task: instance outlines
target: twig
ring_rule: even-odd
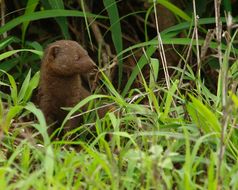
[[[136,34],[134,30],[135,30],[128,22],[128,25],[127,25],[132,31],[133,32],[134,32],[132,36],[135,38],[133,38],[130,36],[126,34],[122,33],[122,38],[133,44],[134,44],[138,43],[139,39],[136,35]],[[93,21],[97,23],[97,25],[101,27],[102,28],[103,28],[108,31],[109,27],[102,23],[95,21]],[[125,23],[126,24],[127,24],[126,20]],[[104,34],[105,35],[107,32]]]
[[[184,76],[185,70],[187,66],[188,60],[189,59],[192,48],[192,44],[194,39],[195,33],[195,31],[193,31],[192,36],[191,43],[190,41],[189,47],[187,52],[187,56],[185,60],[185,62],[182,73],[180,79],[180,81],[178,87],[179,89],[181,87]]]
[[[5,0],[0,0],[1,10],[1,27],[5,25],[5,16],[6,18],[5,12],[6,8],[5,4]],[[7,31],[6,31],[2,34],[3,38],[3,39],[7,38],[8,34],[7,36]],[[9,45],[6,47],[10,50],[14,50],[14,48],[10,45]],[[19,57],[19,56],[16,52],[14,55],[15,57]]]
[[[2,28],[5,24],[5,0],[0,0],[1,6],[1,26]],[[6,38],[7,36],[7,32],[4,32],[3,34],[3,38]]]
[[[158,21],[157,14],[156,3],[154,0],[154,6],[155,16],[156,26],[158,41],[158,46],[160,57],[161,57],[161,61],[163,66],[165,77],[167,88],[168,89],[170,89],[170,79],[168,71],[168,67],[166,58],[164,49],[163,44],[160,33]]]
[[[200,60],[201,62],[205,59],[207,51],[211,43],[211,42],[214,38],[214,31],[213,29],[209,29],[206,35],[203,46],[201,48],[201,58]]]
[[[218,179],[218,189],[220,189],[222,188],[222,184],[221,169],[222,162],[223,162],[225,147],[224,141],[226,128],[227,128],[229,116],[228,116],[226,108],[227,104],[227,80],[225,74],[226,71],[223,69],[226,69],[223,64],[222,61],[221,41],[222,33],[222,23],[220,19],[220,12],[221,0],[214,0],[215,13],[216,29],[216,37],[218,48],[217,46],[218,51],[218,55],[220,67],[220,72],[222,80],[222,110],[223,114],[222,121],[222,126],[220,142],[220,149],[219,156],[217,173]]]
[[[113,56],[110,50],[110,46],[104,41],[103,36],[98,25],[91,17],[87,17],[87,21],[89,22],[89,27],[90,25],[92,30],[99,47],[102,47],[102,67],[108,66],[109,62],[110,62],[110,58],[114,58],[116,56]],[[82,7],[81,8],[87,12],[91,12],[89,8],[85,2],[82,2],[81,4],[81,0],[78,0],[78,4]]]
[[[200,86],[201,72],[201,68],[200,53],[199,49],[198,36],[198,21],[199,17],[196,12],[196,4],[195,0],[193,0],[193,8],[194,20],[194,24],[195,38],[196,42],[197,60],[197,77],[198,81],[197,86],[199,94],[200,94],[200,88],[201,90]]]

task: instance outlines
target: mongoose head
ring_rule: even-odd
[[[67,40],[59,40],[49,45],[46,49],[44,53],[43,64],[47,64],[43,66],[46,67],[50,70],[50,73],[54,73],[56,75],[65,76],[69,76],[77,74],[84,74],[89,73],[95,70],[96,69],[96,65],[90,57],[85,49],[75,41]]]

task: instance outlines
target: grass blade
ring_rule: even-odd
[[[123,50],[122,35],[120,21],[119,13],[118,12],[117,5],[115,0],[104,0],[104,5],[108,13],[110,21],[111,28],[110,28],[112,36],[112,38],[114,45],[116,49],[117,54],[118,54]],[[119,86],[120,86],[122,78],[122,56],[121,56],[119,57],[118,58],[119,76]]]
[[[40,56],[41,58],[43,56],[43,52],[41,51],[39,51],[31,49],[21,49],[17,50],[13,50],[0,54],[0,61],[9,57],[19,52],[23,52],[26,51],[34,53]]]
[[[35,9],[38,4],[39,0],[28,0],[27,3],[26,9],[24,15],[30,14],[30,13],[34,12]],[[22,23],[22,42],[24,42],[25,38],[26,31],[28,26],[30,22],[31,21],[26,21]]]
[[[60,18],[55,18],[56,21],[59,25],[63,34],[65,39],[70,39],[70,35],[68,30],[68,26],[67,19],[64,17],[58,17]],[[64,2],[61,0],[48,0],[49,4],[50,4],[51,8],[56,10],[57,9],[64,10]]]
[[[84,13],[80,11],[68,10],[44,10],[46,11],[41,11],[33,12],[33,13],[17,17],[17,18],[10,21],[0,28],[0,34],[2,34],[10,30],[23,22],[27,21],[31,21],[43,19],[49,18],[62,17],[74,16],[75,17],[83,17],[84,15]],[[85,14],[89,17],[103,18],[104,19],[108,17],[106,17],[97,15],[89,13]]]
[[[31,71],[30,69],[26,77],[25,78],[25,79],[22,84],[21,88],[19,92],[18,99],[18,104],[22,101],[24,97],[26,92],[29,85],[30,80],[31,76]]]
[[[156,2],[162,5],[172,12],[177,15],[183,19],[187,21],[191,21],[191,17],[190,17],[182,10],[173,4],[171,3],[167,0],[157,0]]]

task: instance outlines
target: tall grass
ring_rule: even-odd
[[[206,82],[206,78],[196,74],[198,70],[188,63],[186,56],[197,53],[196,48],[201,48],[206,42],[205,37],[195,41],[188,31],[194,27],[194,23],[186,13],[168,1],[155,1],[167,8],[182,19],[180,23],[160,32],[163,44],[178,45],[185,47],[191,46],[193,51],[183,55],[179,55],[185,67],[175,66],[171,67],[175,73],[170,79],[171,87],[167,89],[157,72],[162,68],[159,59],[153,57],[158,45],[157,36],[153,39],[142,42],[122,50],[122,38],[120,18],[117,7],[117,2],[104,0],[104,4],[110,20],[113,43],[117,52],[117,57],[121,58],[122,64],[126,54],[132,51],[145,47],[144,54],[140,57],[121,94],[117,91],[108,77],[102,71],[101,75],[108,95],[94,94],[83,100],[70,110],[61,127],[61,130],[67,121],[86,104],[90,104],[90,109],[81,115],[84,121],[79,127],[69,132],[61,139],[48,137],[45,119],[41,111],[30,100],[37,87],[39,79],[39,72],[32,74],[31,70],[27,71],[23,80],[17,76],[22,70],[18,68],[19,58],[35,55],[38,62],[42,53],[42,47],[35,44],[26,48],[6,51],[0,55],[1,80],[0,105],[0,189],[149,189],[238,189],[238,166],[237,159],[238,154],[237,129],[238,98],[236,89],[237,69],[237,61],[231,62],[232,58],[237,56],[236,41],[237,32],[234,32],[229,41],[221,41],[220,47],[222,64],[218,66],[219,75],[215,92],[209,89]],[[15,43],[24,45],[27,28],[32,21],[42,19],[60,17],[57,21],[64,37],[68,37],[66,17],[71,16],[85,16],[84,12],[69,10],[63,10],[62,1],[57,5],[47,0],[50,10],[35,11],[35,5],[31,7],[29,0],[24,14],[10,21],[0,28],[0,35],[11,30],[22,23],[22,38],[10,37],[1,41],[0,46],[1,50]],[[99,118],[94,111],[105,102],[115,107],[115,111],[107,113],[104,118]],[[206,25],[215,25],[215,18],[200,18],[198,24],[198,31],[202,34],[206,33]],[[138,75],[141,79],[143,89],[133,89],[131,86]],[[142,70],[146,65],[150,65],[149,79],[147,82]],[[218,50],[217,41],[213,40],[208,46],[212,52]],[[106,18],[101,16],[88,13],[85,15],[99,18]],[[180,32],[189,35],[182,38],[176,37]],[[227,11],[230,5],[228,1],[224,1]],[[201,64],[201,70],[205,69],[206,64]],[[151,5],[150,14],[155,14]],[[221,102],[226,95],[226,104]],[[225,18],[220,18],[222,22],[226,23]],[[228,93],[223,94],[226,88]]]

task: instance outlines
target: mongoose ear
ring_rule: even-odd
[[[50,46],[48,50],[48,57],[50,60],[54,60],[56,58],[60,51],[60,46],[56,45],[52,46]]]

